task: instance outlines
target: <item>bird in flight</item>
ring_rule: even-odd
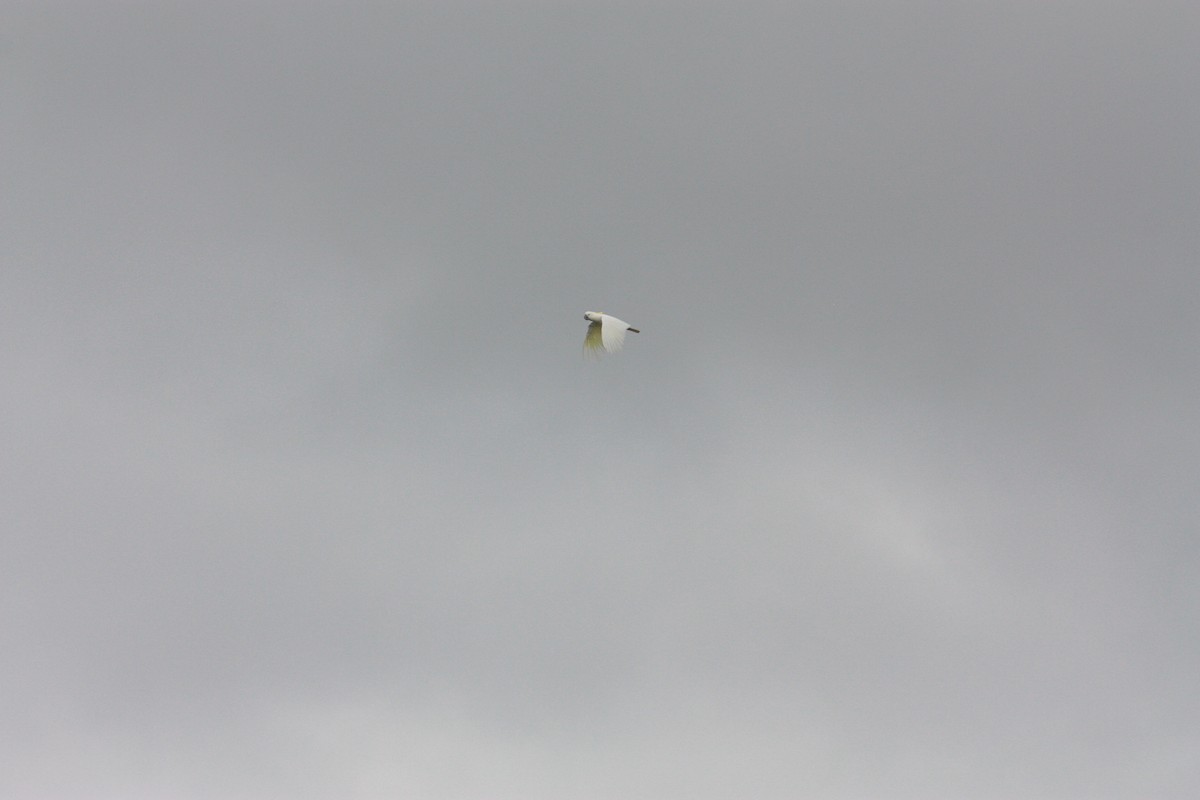
[[[585,337],[584,346],[585,355],[598,357],[604,353],[614,353],[621,349],[627,331],[641,333],[638,329],[632,327],[625,322],[602,312],[592,312],[588,311],[584,316],[590,323]]]

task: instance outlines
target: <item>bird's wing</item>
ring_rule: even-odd
[[[620,350],[623,344],[628,324],[614,317],[607,315],[603,315],[601,328],[602,340],[604,350],[611,353]]]
[[[602,353],[604,349],[604,344],[602,336],[602,326],[600,322],[594,321],[590,323],[585,336],[584,346],[584,354],[588,356],[599,357]]]

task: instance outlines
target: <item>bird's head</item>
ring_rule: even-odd
[[[589,311],[584,314],[585,319],[594,322],[601,322],[601,317],[603,312],[593,312]]]

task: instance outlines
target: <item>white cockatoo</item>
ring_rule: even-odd
[[[604,353],[614,353],[622,348],[626,331],[641,333],[638,329],[632,327],[623,321],[602,312],[589,312],[583,316],[590,322],[584,341],[584,351],[586,355],[597,357]]]

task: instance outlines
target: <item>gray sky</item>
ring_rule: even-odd
[[[0,38],[0,420],[0,796],[16,798],[579,798],[982,798],[1191,798],[1200,793],[1200,320],[1200,13],[1192,3],[1038,3],[1022,3],[83,3],[7,3]],[[592,364],[581,359],[585,310],[605,310],[642,329],[619,356]]]

